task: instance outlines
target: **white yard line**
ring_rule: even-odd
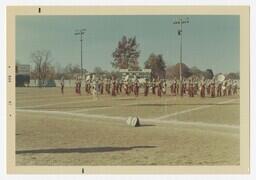
[[[90,108],[86,108],[74,110],[68,111],[71,112],[85,112],[97,110],[106,109],[116,108],[117,107],[124,106],[137,105],[137,103],[128,103],[124,104],[120,104],[112,106],[108,107],[110,106],[106,107],[102,107]]]
[[[66,115],[76,117],[94,118],[107,119],[122,121],[124,121],[128,118],[127,117],[117,116],[95,115],[97,114],[85,114],[74,112],[53,111],[41,110],[22,109],[21,109],[16,109],[17,112],[33,113],[37,113],[53,115]],[[239,126],[235,125],[221,124],[217,124],[198,122],[188,122],[173,120],[163,120],[151,119],[141,118],[140,121],[143,122],[165,123],[169,124],[180,125],[192,126],[203,127],[213,127],[233,129],[239,129]]]
[[[109,107],[102,107],[90,108],[86,108],[80,109],[69,111],[67,112],[73,112],[71,113],[76,112],[85,112],[97,110],[106,109],[113,108],[113,106]]]
[[[199,110],[215,106],[219,104],[224,104],[232,102],[238,99],[232,99],[230,100],[229,100],[221,102],[211,105],[205,105],[189,109],[177,112],[170,114],[164,115],[156,118],[156,120],[160,120],[168,118],[182,114],[188,113],[190,112]]]
[[[76,104],[76,102],[79,103],[85,102],[98,101],[102,99],[100,98],[97,99],[92,96],[79,96],[65,97],[64,95],[62,99],[62,96],[55,96],[51,98],[60,97],[60,99],[56,99],[56,100],[61,101],[63,102],[56,103],[42,104],[31,105],[19,107],[16,108],[26,108],[41,107],[45,107],[54,105],[67,104]],[[73,98],[78,100],[79,99],[84,98],[84,100],[82,101],[76,101],[64,102],[62,101],[70,98]],[[30,101],[34,101],[36,100],[32,100],[29,98],[28,100],[20,101],[21,100],[16,100],[16,103],[26,102]],[[120,100],[124,99],[126,100],[131,99],[133,98],[113,98],[113,100]],[[41,97],[43,98],[38,101],[41,101],[41,103],[48,100],[48,98],[44,97],[46,98]],[[79,112],[80,110],[75,111],[73,112]],[[81,108],[81,112],[83,111]],[[87,109],[84,110],[87,111]],[[92,99],[93,98],[95,99]]]
[[[126,117],[112,116],[99,115],[93,114],[85,114],[73,112],[54,111],[40,110],[23,109],[16,109],[17,112],[21,112],[36,113],[46,114],[59,115],[66,115],[78,117],[82,117],[97,118],[109,119],[120,120],[126,120]]]
[[[199,122],[189,122],[174,120],[165,120],[149,119],[141,119],[141,120],[146,122],[146,121],[159,123],[163,123],[179,125],[195,126],[202,127],[209,127],[226,128],[234,129],[238,129],[241,127],[238,125],[220,124],[209,123]]]

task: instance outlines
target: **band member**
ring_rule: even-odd
[[[220,83],[222,82],[218,83],[217,90],[217,96],[220,96],[218,97],[222,96],[222,83]]]
[[[177,96],[175,95],[179,94],[179,85],[175,77],[174,84],[174,95]]]
[[[61,82],[61,93],[64,94],[64,77],[62,75]]]
[[[139,94],[139,84],[138,80],[135,80],[134,85],[134,92],[135,96],[138,96]]]
[[[183,88],[182,86],[183,90],[183,93],[185,96],[186,92],[187,85],[186,81],[183,81]]]
[[[178,90],[178,86],[176,78],[175,79],[173,83],[173,95],[177,96],[175,95],[178,93],[177,88]]]
[[[176,88],[175,92],[175,96],[179,94],[179,90],[180,86],[179,83],[176,83],[175,90]]]
[[[79,77],[78,82],[78,94],[82,95],[81,94],[81,79]]]
[[[159,80],[156,82],[157,94],[160,98],[162,95],[162,84],[161,80]]]
[[[227,96],[227,82],[225,82],[223,88],[223,96]]]
[[[129,96],[132,91],[133,93],[133,84],[131,80],[129,80],[128,83],[128,88],[129,86],[128,91]]]
[[[152,93],[155,94],[156,84],[155,79],[153,79],[152,84]]]
[[[96,80],[94,79],[92,83],[92,93],[94,98],[97,99],[98,99],[99,87],[100,89],[99,85],[98,80]]]
[[[121,83],[119,85],[119,89],[120,93],[122,93],[123,83],[123,81],[118,82]]]
[[[77,76],[76,81],[75,85],[76,83],[76,93],[81,95],[81,82],[79,78]]]
[[[205,84],[204,79],[201,83],[200,91],[200,95],[201,97],[205,97]]]
[[[129,85],[128,81],[129,80],[125,81],[124,85],[125,93],[128,97],[129,93]]]
[[[233,86],[233,95],[237,95],[237,91],[238,87],[236,82]]]
[[[90,94],[90,80],[89,79],[85,81],[85,90],[87,94]]]
[[[88,94],[91,94],[92,84],[92,80],[88,80]]]
[[[211,89],[211,97],[215,97],[215,81],[213,80],[210,85]]]
[[[116,96],[116,81],[114,77],[112,77],[112,96]]]
[[[144,96],[148,96],[149,88],[148,78],[147,80],[146,78],[146,82],[144,84]]]
[[[184,81],[180,81],[182,82],[181,85],[181,93],[180,91],[181,94],[179,95],[183,96],[184,95],[184,91],[185,87]],[[178,91],[178,93],[179,93],[179,92]]]
[[[170,87],[171,95],[175,94],[174,93],[174,84],[171,80],[170,83]]]
[[[192,80],[189,80],[189,95],[190,97],[194,97],[194,85]]]
[[[164,80],[163,84],[162,91],[164,95],[166,94],[167,86],[166,80]]]
[[[102,96],[104,92],[104,83],[102,79],[99,79],[99,91]]]
[[[88,82],[89,81],[85,80],[85,91],[88,95]]]
[[[109,78],[107,81],[107,93],[110,94],[111,84],[111,82]]]
[[[207,95],[209,96],[210,95],[211,87],[211,83],[209,81],[207,84]]]
[[[75,86],[75,93],[78,93],[78,77],[76,77]]]
[[[130,92],[134,92],[134,82],[130,81],[129,83],[130,87]]]
[[[116,93],[119,94],[119,88],[120,84],[119,80],[116,80]]]
[[[232,94],[232,84],[231,80],[230,80],[227,87],[228,95],[229,96],[233,95]]]
[[[197,95],[198,89],[199,89],[197,80],[195,80],[194,83],[194,95]]]

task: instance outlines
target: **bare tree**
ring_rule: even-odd
[[[51,75],[52,76],[54,69],[54,68],[51,64],[52,60],[51,59],[51,54],[49,50],[38,50],[34,52],[31,55],[32,62],[35,64],[34,72],[33,73],[35,77],[39,80],[39,86],[40,86],[45,83],[45,80],[49,79]]]

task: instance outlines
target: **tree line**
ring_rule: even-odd
[[[107,78],[114,76],[120,77],[119,69],[127,69],[135,71],[144,68],[151,69],[152,73],[152,78],[170,79],[179,78],[180,74],[180,65],[179,63],[172,65],[167,66],[163,57],[162,54],[156,54],[152,52],[144,63],[144,66],[141,68],[139,65],[139,61],[140,54],[139,45],[136,40],[136,37],[129,37],[123,36],[117,44],[117,46],[112,54],[113,60],[111,64],[114,70],[110,71],[105,70],[100,67],[95,67],[93,71],[96,75],[103,75]],[[76,75],[81,72],[80,66],[76,64],[68,64],[63,68],[56,62],[54,66],[50,50],[39,50],[32,53],[31,57],[34,67],[31,73],[31,79],[38,79],[43,81],[53,79],[60,79],[62,76],[66,79],[74,79]],[[201,70],[196,67],[189,67],[183,63],[181,65],[182,72],[182,76],[186,78],[191,77],[196,77],[200,78],[204,77],[207,79],[213,79],[214,73],[212,69]],[[232,72],[225,75],[229,79],[239,79],[240,77],[239,72]],[[88,71],[84,70],[82,71],[86,73]]]

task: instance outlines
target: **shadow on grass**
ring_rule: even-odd
[[[155,126],[157,125],[151,124],[139,124],[141,125],[137,127],[146,127]]]
[[[16,154],[20,154],[35,153],[35,154],[42,153],[95,153],[106,152],[121,151],[125,151],[142,148],[142,149],[147,148],[154,148],[157,146],[133,146],[131,147],[98,147],[80,148],[65,148],[49,149],[45,149],[27,150],[20,150],[16,151]]]

